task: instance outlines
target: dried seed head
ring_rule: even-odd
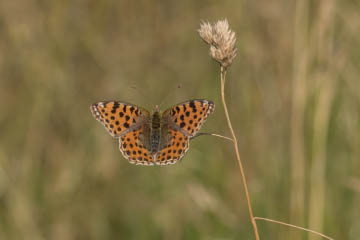
[[[198,31],[200,36],[210,47],[210,54],[212,58],[221,64],[225,68],[229,67],[232,63],[233,59],[236,57],[237,49],[235,46],[236,41],[236,37],[234,32],[229,29],[229,25],[227,19],[221,20],[212,25],[208,22],[202,22]]]

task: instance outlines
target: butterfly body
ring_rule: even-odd
[[[174,106],[161,113],[157,108],[153,114],[144,109],[131,104],[115,101],[99,102],[91,105],[91,110],[95,118],[102,123],[108,132],[114,137],[119,139],[119,147],[124,156],[131,163],[143,165],[163,165],[175,163],[183,157],[189,148],[189,140],[194,137],[209,114],[213,112],[214,108],[213,102],[206,100],[191,100]]]
[[[170,139],[168,135],[168,126],[166,122],[162,121],[160,112],[159,111],[155,111],[149,119],[144,122],[142,127],[143,131],[140,133],[139,137],[139,141],[144,145],[145,149],[149,151],[153,156],[163,148],[167,144]]]
[[[156,154],[160,149],[161,137],[161,131],[166,129],[162,129],[161,124],[160,112],[159,111],[155,111],[151,119],[151,133],[150,135],[151,149],[147,149],[153,154]]]

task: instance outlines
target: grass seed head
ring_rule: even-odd
[[[210,56],[222,66],[222,67],[226,68],[230,66],[236,56],[237,50],[236,45],[235,47],[236,41],[236,37],[235,33],[229,27],[228,21],[225,18],[224,20],[220,20],[213,24],[212,25],[208,22],[202,22],[198,31],[200,36],[204,41],[206,43],[210,46]]]

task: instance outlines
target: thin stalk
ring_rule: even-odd
[[[191,140],[199,136],[208,135],[217,137],[225,139],[232,141],[233,141],[233,139],[228,137],[213,133],[200,133],[196,134],[193,138],[192,136]]]
[[[283,225],[288,226],[305,231],[315,234],[330,240],[334,240],[334,239],[327,236],[321,233],[317,232],[313,230],[308,229],[294,225],[286,223],[279,221],[274,220],[266,218],[258,217],[254,217],[255,220],[262,220],[271,222]]]
[[[245,191],[246,198],[250,217],[253,227],[256,240],[260,240],[260,238],[258,232],[257,226],[253,213],[250,198],[249,192],[248,190],[246,178],[242,163],[240,157],[240,155],[238,147],[237,139],[232,126],[229,115],[225,99],[225,94],[224,90],[225,88],[226,70],[222,65],[221,68],[221,96],[225,114],[226,116],[227,121],[232,137],[235,151],[238,162],[239,168],[241,175]]]
[[[305,140],[304,131],[306,103],[309,89],[306,80],[308,76],[309,58],[309,47],[307,42],[308,36],[309,0],[304,0],[295,2],[294,42],[293,54],[294,56],[293,69],[291,103],[290,138],[290,169],[291,178],[290,181],[291,186],[290,191],[290,221],[299,225],[304,225],[305,200],[305,164],[306,160],[305,151]],[[301,236],[294,235],[293,232],[288,232],[288,238],[294,240],[300,240]]]

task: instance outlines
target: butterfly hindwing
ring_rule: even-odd
[[[125,158],[131,163],[138,165],[154,165],[154,159],[153,157],[145,147],[141,141],[140,142],[139,137],[142,133],[143,135],[143,130],[144,129],[140,128],[133,131],[127,133],[119,138],[119,148]]]
[[[165,111],[163,115],[165,119],[165,117],[169,117],[171,120],[173,125],[179,130],[188,136],[193,137],[198,132],[208,116],[210,114],[214,111],[214,104],[212,101],[199,99],[197,100],[192,100],[181,103],[170,108]]]
[[[131,104],[115,101],[106,101],[102,102],[93,103],[90,108],[93,115],[105,128],[113,137],[119,137],[124,134],[132,130],[141,125],[141,121],[150,115],[148,111]]]
[[[173,164],[180,160],[185,154],[188,151],[189,147],[189,137],[188,137],[179,131],[171,129],[169,129],[169,133],[170,133],[172,137],[168,144],[161,150],[157,153],[156,158],[156,164],[161,165]]]

